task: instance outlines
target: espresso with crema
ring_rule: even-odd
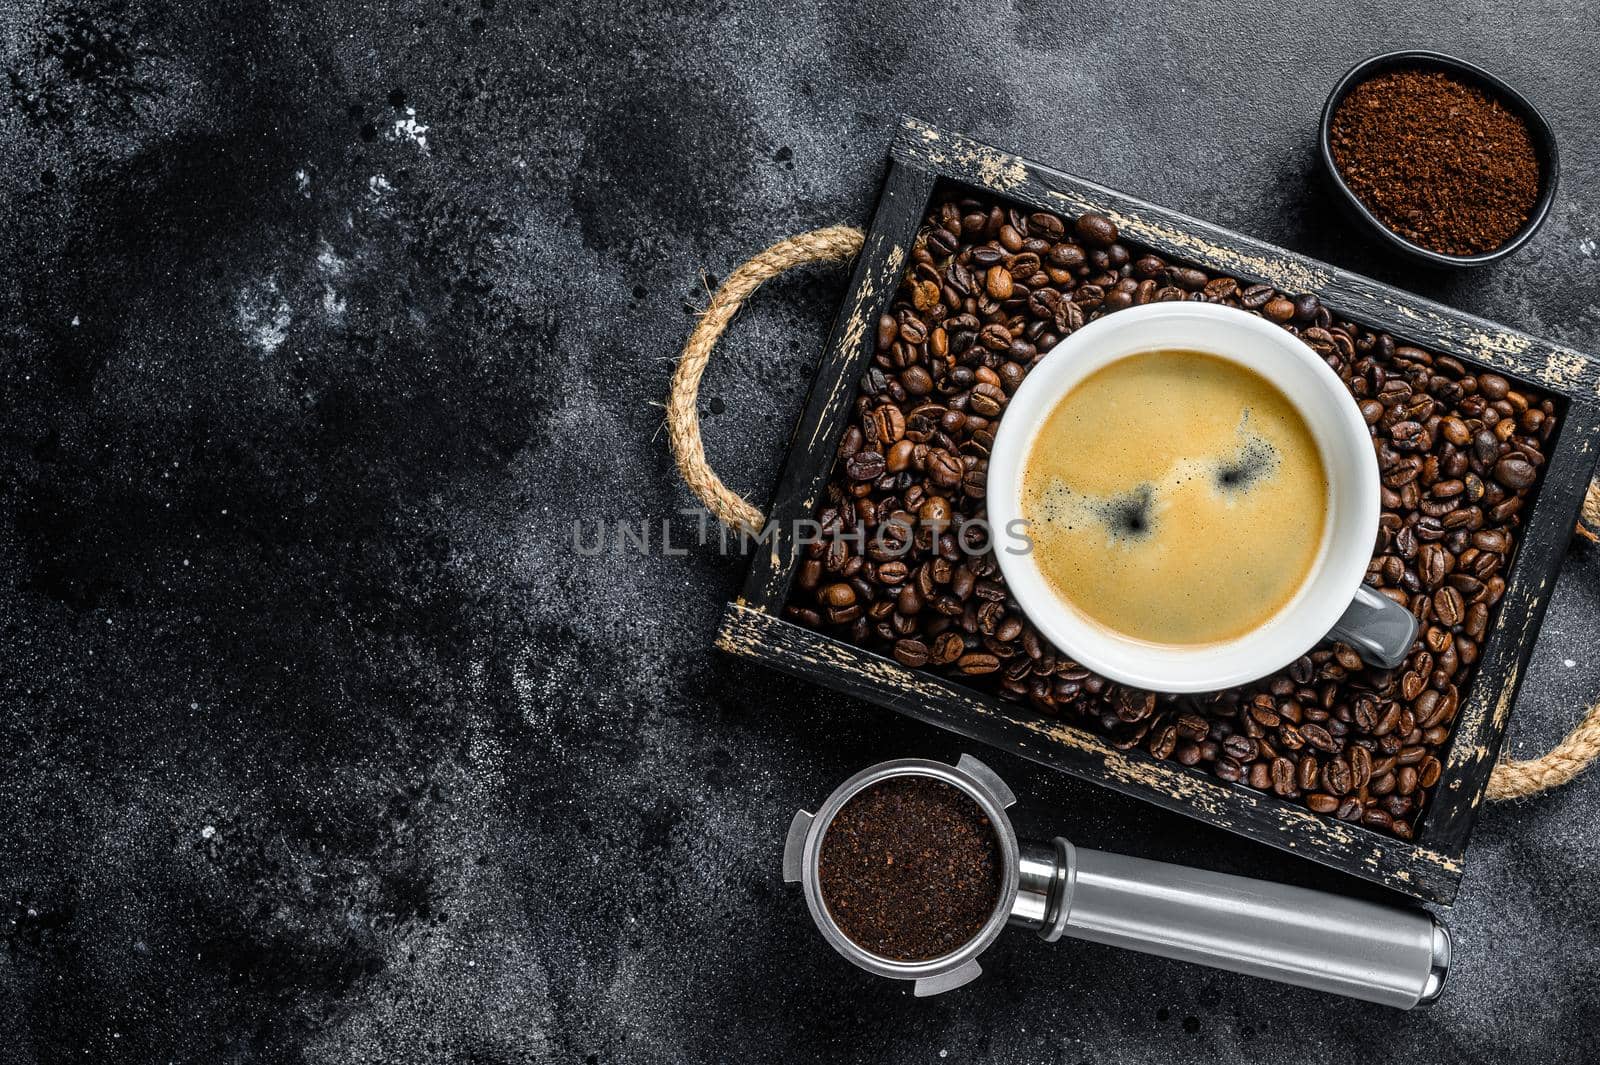
[[[1319,448],[1303,417],[1287,397],[1265,378],[1229,360],[1192,350],[1158,350],[1127,356],[1089,375],[1057,403],[1034,438],[1023,471],[1021,506],[1039,569],[1055,593],[1088,619],[1119,634],[1155,644],[1198,645],[1228,641],[1263,625],[1291,601],[1310,575],[1322,549],[1328,509],[1328,479]]]

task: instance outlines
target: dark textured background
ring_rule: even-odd
[[[658,404],[691,315],[738,257],[792,230],[867,217],[894,114],[901,111],[1576,346],[1594,348],[1600,313],[1600,126],[1591,99],[1600,35],[1589,0],[1514,5],[1431,4],[1420,19],[1391,4],[1179,5],[779,2],[268,4],[11,0],[0,15],[0,783],[0,1062],[18,1062],[1060,1061],[1586,1060],[1600,1007],[1600,773],[1546,799],[1486,811],[1451,922],[1460,948],[1452,989],[1433,1012],[1407,1015],[1100,948],[1002,939],[981,985],[926,1003],[845,966],[823,946],[777,873],[787,816],[861,765],[890,755],[958,753],[940,734],[710,652],[717,610],[743,577],[738,558],[575,552],[573,519],[660,518],[692,502],[672,476]],[[1458,279],[1419,277],[1378,258],[1335,221],[1313,170],[1312,129],[1327,87],[1365,54],[1430,44],[1485,63],[1540,102],[1561,137],[1566,169],[1553,217],[1534,243],[1503,266]],[[703,406],[712,458],[737,488],[763,498],[843,283],[837,269],[778,282],[741,320],[708,377]],[[1348,888],[1323,872],[999,755],[993,757],[1024,799],[1023,831],[1067,830],[1080,843]],[[1553,741],[1600,686],[1600,558],[1572,550],[1514,720],[1519,752]]]

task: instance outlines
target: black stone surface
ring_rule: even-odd
[[[579,552],[573,522],[659,520],[692,503],[673,475],[658,408],[677,349],[716,275],[781,234],[867,215],[894,113],[902,111],[1579,347],[1594,348],[1600,319],[1600,125],[1591,100],[1600,33],[1587,0],[1538,5],[1324,3],[1309,5],[959,3],[926,7],[797,2],[261,4],[49,0],[0,10],[0,859],[0,1062],[1052,1061],[1590,1061],[1600,1028],[1600,777],[1483,816],[1452,925],[1460,951],[1452,988],[1432,1012],[1408,1015],[1095,947],[1002,939],[979,985],[927,1002],[834,958],[778,875],[787,818],[861,765],[889,756],[958,754],[940,734],[711,653],[713,623],[744,567],[713,549]],[[1312,134],[1325,89],[1359,57],[1416,44],[1452,51],[1500,73],[1543,106],[1561,138],[1565,179],[1550,223],[1502,267],[1463,277],[1424,277],[1383,258],[1338,222],[1313,170]],[[843,280],[820,269],[773,285],[741,319],[708,376],[702,407],[713,460],[736,488],[763,498]],[[1308,866],[997,755],[1025,805],[1018,827],[1154,857],[1362,891]],[[1517,751],[1542,749],[1600,692],[1600,559],[1573,548],[1514,719]]]

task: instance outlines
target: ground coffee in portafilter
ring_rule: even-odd
[[[1384,225],[1406,239],[1431,250],[1450,255],[1472,255],[1492,251],[1509,241],[1529,218],[1540,192],[1541,172],[1533,140],[1522,117],[1477,87],[1439,71],[1401,70],[1375,76],[1356,86],[1337,106],[1330,129],[1330,150],[1345,183]]]
[[[848,938],[870,952],[898,961],[926,961],[949,954],[976,937],[994,910],[1001,891],[1000,851],[992,823],[973,799],[953,786],[931,777],[910,775],[889,778],[857,793],[834,816],[821,843],[818,884],[829,915]]]

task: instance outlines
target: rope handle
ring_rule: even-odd
[[[761,284],[797,266],[819,261],[851,261],[861,250],[865,237],[860,229],[849,226],[831,226],[799,234],[777,242],[739,265],[720,285],[690,335],[673,377],[666,407],[669,436],[679,472],[688,486],[718,520],[736,531],[758,534],[765,523],[761,511],[728,488],[708,464],[701,436],[697,404],[700,383],[713,348],[743,303]]]
[[[824,261],[849,261],[859,254],[865,238],[860,228],[840,225],[816,229],[781,240],[743,262],[721,283],[689,336],[672,379],[666,408],[669,437],[679,472],[690,489],[721,522],[736,531],[759,532],[765,521],[761,511],[726,486],[708,464],[701,436],[697,404],[699,387],[712,350],[744,302],[765,282],[797,266]],[[1491,774],[1486,794],[1493,801],[1527,797],[1568,783],[1600,755],[1600,702],[1589,707],[1579,724],[1547,754],[1529,760],[1502,758]],[[1589,484],[1575,533],[1594,543],[1600,543],[1600,483]]]

